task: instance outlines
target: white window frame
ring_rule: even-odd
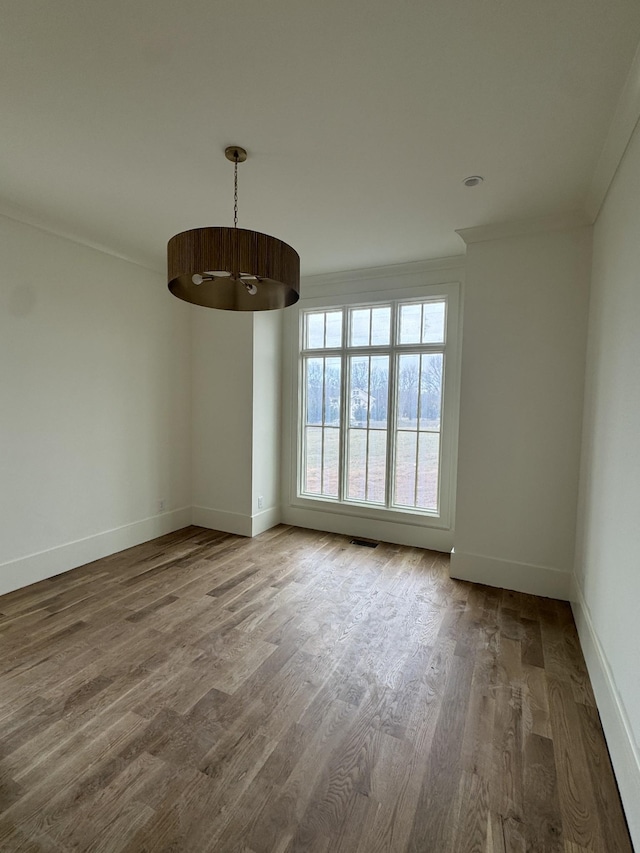
[[[354,288],[354,292],[340,295],[336,293],[305,298],[298,303],[297,316],[290,319],[289,344],[290,348],[291,378],[295,384],[287,431],[292,454],[285,464],[284,474],[289,483],[289,504],[292,508],[366,519],[445,530],[453,528],[456,469],[460,376],[460,344],[461,340],[460,281],[445,283],[404,288],[382,289],[373,292]],[[446,299],[445,356],[446,362],[443,395],[440,458],[439,509],[437,513],[421,509],[389,507],[354,501],[341,501],[335,498],[312,496],[302,493],[302,467],[304,415],[303,408],[303,359],[301,355],[302,327],[305,313],[311,310],[327,310],[338,308],[369,307],[384,304],[404,302],[419,302]],[[398,351],[428,350],[429,345],[406,345],[383,348],[393,351],[392,360]],[[331,354],[358,354],[358,348],[346,348],[346,340],[342,340],[344,345],[340,350],[331,350]],[[330,352],[318,349],[318,355]],[[393,469],[388,469],[388,480]],[[435,345],[435,349],[441,349],[441,345]],[[390,448],[396,442],[389,441]],[[391,422],[388,428],[392,434]]]

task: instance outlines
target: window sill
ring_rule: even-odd
[[[315,498],[300,494],[295,497],[291,502],[292,507],[359,518],[444,530],[450,530],[451,526],[444,516],[431,512],[394,509],[353,502],[340,502],[336,500]]]

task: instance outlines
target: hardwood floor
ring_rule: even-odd
[[[0,598],[0,851],[192,851],[196,853],[522,853],[630,853],[631,847],[599,720],[568,604],[449,580],[445,555],[381,543],[375,550],[350,544],[347,537],[280,526],[252,540],[191,527]]]

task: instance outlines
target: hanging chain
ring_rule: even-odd
[[[238,212],[238,153],[236,149],[234,156],[234,228],[237,228]]]

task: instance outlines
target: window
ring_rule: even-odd
[[[441,514],[443,471],[443,440],[448,311],[447,296],[436,298],[317,309],[302,312],[300,353],[302,394],[300,414],[298,496],[305,498],[436,516]]]

